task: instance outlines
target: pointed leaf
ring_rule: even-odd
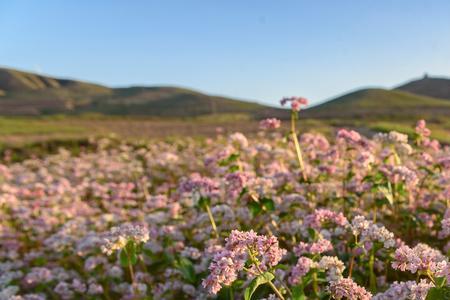
[[[262,274],[253,279],[249,286],[246,289],[244,295],[244,299],[246,300],[250,300],[253,294],[259,286],[269,282],[273,280],[274,279],[274,275],[270,272],[266,272]]]

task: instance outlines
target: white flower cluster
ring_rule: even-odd
[[[118,227],[112,227],[109,232],[105,235],[104,240],[104,245],[101,246],[102,252],[110,255],[116,251],[124,248],[129,241],[132,241],[138,244],[147,242],[149,239],[149,233],[148,229],[142,226],[138,225],[133,225],[128,223],[124,223]]]
[[[362,242],[373,242],[377,241],[384,244],[382,245],[386,248],[391,248],[395,246],[394,234],[388,230],[383,226],[375,224],[371,221],[366,220],[364,216],[356,216],[352,221],[351,227],[353,234],[360,236],[359,241]]]
[[[323,256],[319,262],[318,261],[317,267],[320,269],[326,270],[327,272],[327,280],[330,281],[337,281],[343,278],[342,274],[345,268],[344,263],[336,257],[334,256]]]

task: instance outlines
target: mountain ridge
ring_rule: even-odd
[[[209,95],[187,88],[168,86],[148,86],[112,87],[71,79],[63,79],[6,68],[0,68],[0,115],[36,115],[60,113],[75,114],[79,113],[92,112],[115,115],[139,115],[177,117],[196,116],[208,114],[227,113],[245,113],[257,118],[273,115],[285,115],[283,110],[257,103],[244,101],[221,96]]]
[[[430,77],[426,74],[422,78],[409,81],[396,87],[395,90],[400,90],[420,95],[428,96],[436,98],[446,99],[450,99],[450,78],[444,77]]]
[[[222,96],[209,95],[198,91],[182,87],[168,86],[144,86],[138,85],[123,87],[110,87],[100,84],[77,80],[59,78],[12,69],[0,67],[0,115],[29,115],[36,116],[50,114],[68,114],[97,113],[108,115],[152,116],[165,117],[188,117],[221,114],[244,114],[256,119],[267,117],[289,118],[288,110],[268,106],[254,102],[249,102]],[[304,110],[301,115],[308,118],[372,119],[389,117],[410,118],[450,117],[450,79],[439,77],[425,77],[410,81],[392,89],[370,88],[353,90],[313,107]]]

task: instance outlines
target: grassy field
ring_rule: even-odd
[[[14,149],[55,147],[50,145],[72,145],[82,143],[91,138],[110,136],[128,140],[151,139],[160,139],[178,137],[210,137],[220,133],[226,134],[239,131],[251,136],[258,132],[258,122],[245,114],[227,114],[190,118],[165,119],[136,117],[114,117],[89,114],[77,117],[60,115],[42,117],[0,117],[0,149]],[[410,134],[414,132],[415,120],[408,121],[388,119],[384,120],[338,119],[301,119],[299,123],[299,132],[311,131],[322,133],[329,137],[334,135],[337,128],[345,127],[357,130],[367,136],[371,136],[374,132],[395,130]],[[433,132],[432,136],[444,143],[450,144],[450,120],[439,119],[429,125]],[[287,130],[289,122],[284,120],[283,127]]]

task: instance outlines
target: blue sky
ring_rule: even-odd
[[[381,0],[373,1],[365,0],[293,1],[237,0],[217,1],[213,0],[111,1],[92,0],[62,1],[37,1],[13,0],[0,2],[0,65],[58,76],[87,80],[113,86],[142,85],[174,85],[188,87],[210,93],[258,101],[275,105],[280,97],[295,95],[304,96],[316,103],[355,88],[369,86],[391,87],[427,72],[432,75],[450,76],[450,1]]]

